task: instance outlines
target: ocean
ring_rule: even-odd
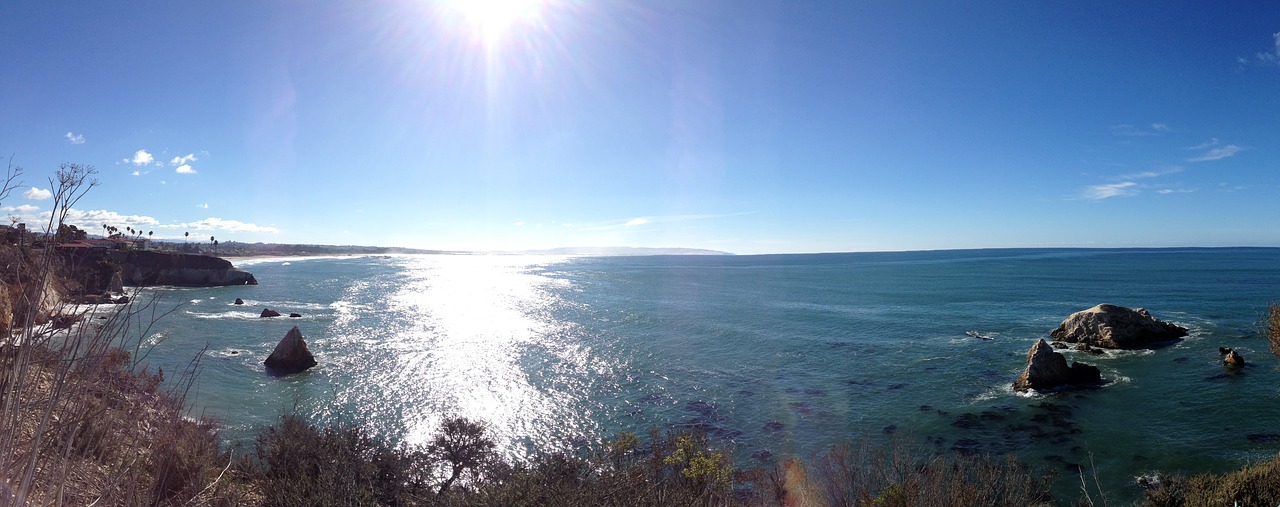
[[[483,421],[509,457],[599,441],[619,433],[694,427],[733,448],[740,467],[765,466],[789,457],[809,458],[837,444],[907,438],[941,449],[1016,455],[1031,464],[1061,471],[1078,492],[1077,464],[1119,498],[1137,498],[1134,477],[1152,471],[1223,471],[1280,451],[1280,362],[1255,330],[1266,305],[1280,296],[1280,249],[1223,249],[1021,249],[743,256],[573,257],[494,255],[388,256],[248,259],[235,262],[258,278],[260,286],[150,290],[171,313],[155,323],[147,362],[173,376],[205,349],[190,400],[195,414],[217,417],[229,444],[251,445],[254,432],[292,410],[320,423],[359,424],[384,437],[423,444],[446,414]],[[1100,389],[1023,394],[1010,390],[1030,347],[1070,314],[1103,303],[1146,308],[1155,316],[1191,329],[1188,338],[1155,350],[1109,352],[1101,357],[1067,351],[1068,358],[1097,365],[1108,382]],[[307,372],[283,377],[268,376],[260,363],[293,325],[299,326],[321,365]],[[1219,346],[1236,347],[1249,364],[1235,374],[1221,367]],[[264,306],[302,318],[258,318]]]

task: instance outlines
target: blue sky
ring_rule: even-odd
[[[1280,2],[832,2],[477,0],[468,2],[418,1],[355,2],[127,2],[7,2],[0,6],[0,152],[26,170],[24,186],[0,204],[6,216],[33,217],[49,209],[47,177],[64,161],[96,166],[100,185],[79,203],[74,218],[93,232],[104,223],[155,231],[156,237],[216,236],[222,241],[352,244],[479,250],[591,246],[692,247],[751,253],[1005,247],[1280,246],[1280,124]]]

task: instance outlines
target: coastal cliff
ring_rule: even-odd
[[[217,257],[195,254],[149,251],[113,251],[108,254],[108,258],[119,267],[120,279],[124,285],[135,286],[150,286],[163,285],[197,287],[243,285],[256,285],[257,281],[252,274],[234,267],[229,261]]]
[[[154,251],[96,250],[63,250],[60,256],[74,295],[89,295],[121,292],[126,285],[135,287],[167,285],[171,286],[202,287],[240,285],[256,285],[257,281],[252,274],[234,267],[227,260],[207,255]]]

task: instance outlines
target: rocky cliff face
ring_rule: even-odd
[[[114,251],[109,254],[110,259],[119,266],[121,279],[124,285],[135,286],[153,286],[160,285],[205,287],[209,286],[256,285],[257,281],[250,273],[233,267],[229,261],[216,257],[194,254],[146,251]]]
[[[0,271],[0,332],[6,333],[16,328],[47,322],[63,302],[62,294],[68,292],[64,267],[59,263],[48,264],[49,276],[42,276],[46,268],[39,251],[9,246],[0,246],[0,264],[6,267]]]

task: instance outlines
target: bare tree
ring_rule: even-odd
[[[13,156],[11,155],[8,161],[4,178],[0,182],[0,202],[3,202],[21,183],[18,179],[22,173],[22,167],[13,165]]]

